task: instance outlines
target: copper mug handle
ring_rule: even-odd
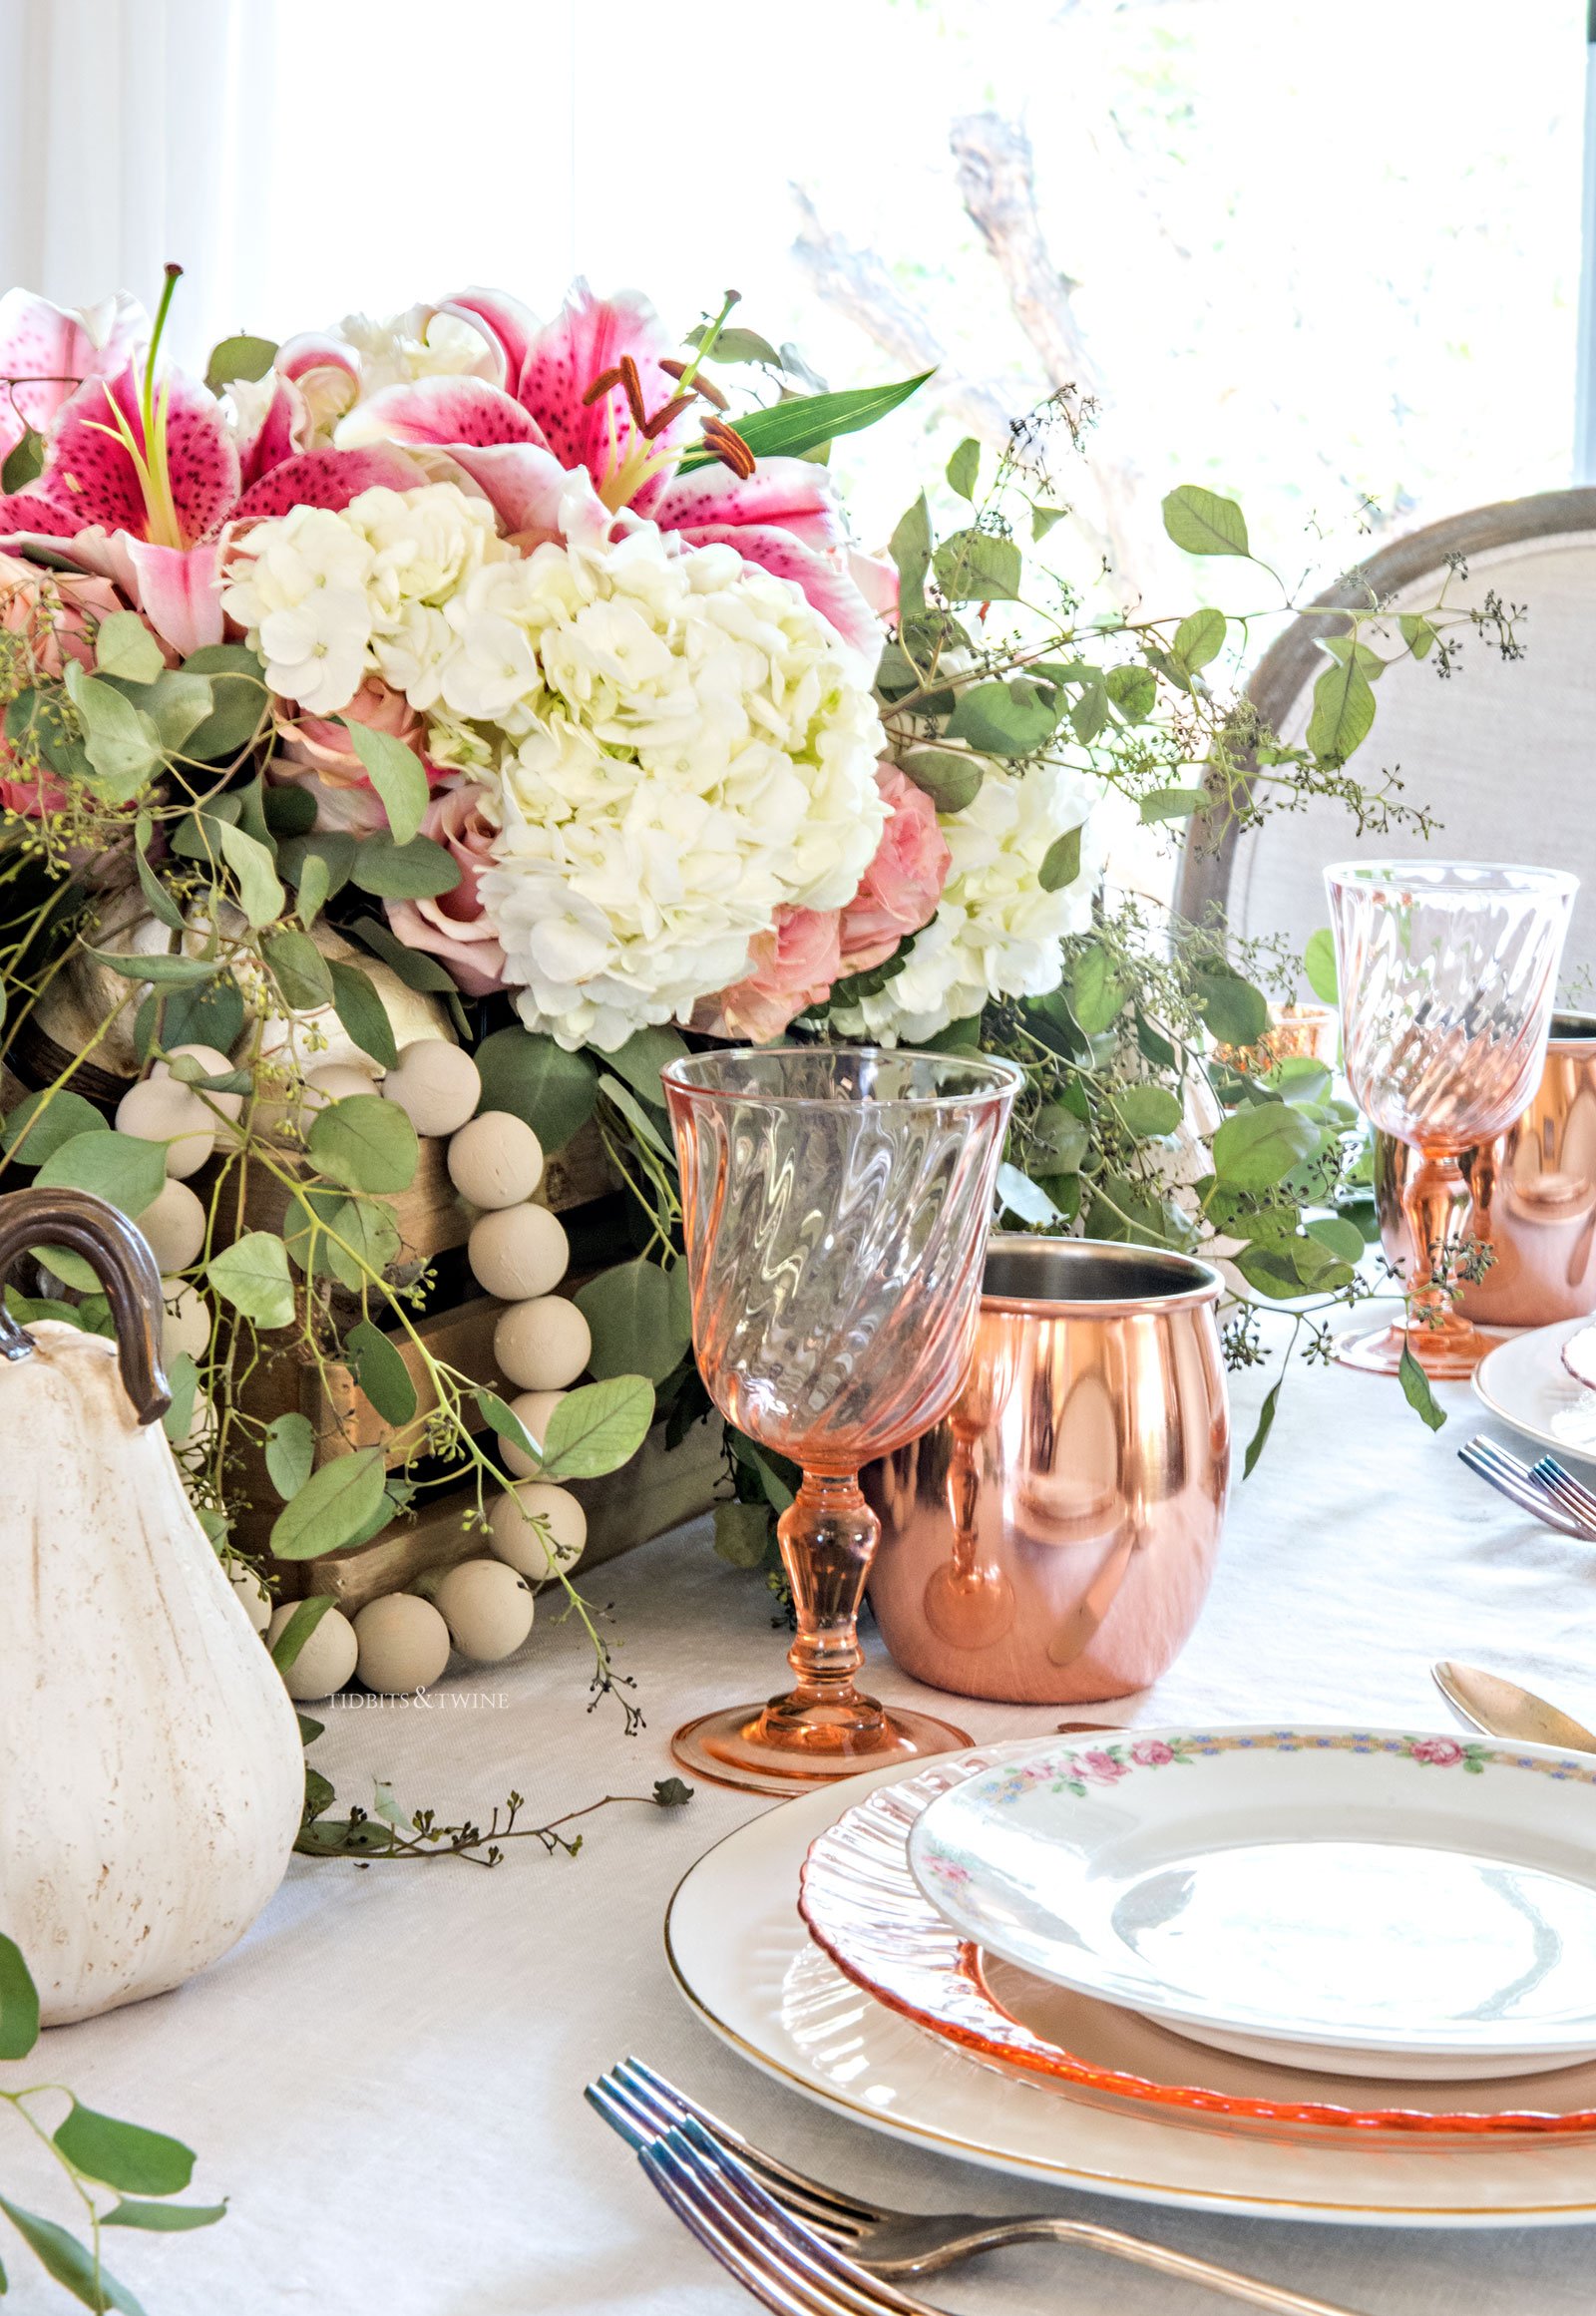
[[[0,1196],[0,1284],[18,1254],[30,1246],[60,1245],[91,1264],[109,1300],[115,1322],[121,1378],[141,1424],[148,1425],[163,1416],[171,1405],[171,1390],[162,1362],[161,1337],[163,1304],[162,1281],[154,1256],[137,1227],[108,1202],[88,1192],[67,1188],[28,1188]],[[32,1356],[37,1345],[0,1299],[0,1357],[13,1361]]]

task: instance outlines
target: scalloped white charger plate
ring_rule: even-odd
[[[1003,2077],[908,2023],[853,1985],[813,1946],[795,1909],[799,1874],[812,1840],[874,1785],[925,1771],[918,1762],[837,1784],[772,1809],[727,1837],[690,1869],[672,1898],[664,1929],[670,1967],[689,2005],[712,2032],[760,2070],[836,2114],[923,2148],[1009,2173],[1128,2199],[1295,2220],[1446,2229],[1596,2221],[1596,2143],[1475,2141],[1394,2146],[1326,2133],[1324,2146],[1116,2109]]]
[[[1480,1360],[1472,1375],[1473,1392],[1487,1410],[1518,1433],[1559,1455],[1596,1462],[1596,1391],[1580,1385],[1561,1363],[1561,1348],[1571,1337],[1593,1323],[1583,1319],[1553,1324],[1502,1341]]]

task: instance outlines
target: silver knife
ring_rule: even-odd
[[[1458,1716],[1483,1733],[1513,1741],[1542,1743],[1564,1749],[1596,1754],[1596,1734],[1540,1697],[1503,1677],[1444,1659],[1432,1665],[1432,1678]]]

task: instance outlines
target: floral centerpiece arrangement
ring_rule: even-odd
[[[576,292],[546,327],[506,295],[470,290],[383,324],[217,346],[202,384],[162,358],[175,267],[153,325],[129,298],[71,315],[15,290],[0,303],[0,969],[6,996],[0,1189],[38,1178],[99,1191],[162,1238],[180,1392],[169,1425],[216,1549],[236,1558],[249,1500],[269,1488],[277,1568],[372,1540],[432,1490],[468,1484],[460,1519],[487,1525],[501,1492],[600,1474],[629,1458],[653,1421],[673,1443],[707,1412],[691,1361],[674,1174],[657,1069],[690,1038],[838,1038],[989,1047],[1026,1065],[1002,1192],[1012,1224],[1212,1249],[1232,1266],[1235,1357],[1258,1355],[1252,1306],[1282,1300],[1314,1339],[1326,1302],[1352,1295],[1364,1231],[1344,1208],[1354,1122],[1317,1061],[1268,1062],[1269,987],[1297,962],[1227,951],[1222,927],[1181,927],[1103,878],[1113,833],[1339,796],[1365,824],[1404,816],[1393,781],[1362,788],[1347,769],[1393,652],[1451,656],[1453,630],[1497,615],[1444,605],[1392,626],[1378,602],[1326,621],[1326,662],[1306,743],[1287,749],[1219,677],[1257,613],[1290,609],[1233,501],[1193,486],[1170,494],[1165,526],[1193,556],[1247,562],[1266,593],[1247,613],[1095,614],[1047,561],[1065,506],[1048,461],[1073,457],[1086,414],[1056,396],[986,477],[974,442],[949,461],[940,527],[923,495],[877,557],[852,539],[824,458],[830,443],[897,410],[924,380],[832,394],[722,308],[676,342],[641,299]],[[476,1058],[484,1112],[522,1119],[549,1154],[586,1135],[628,1205],[575,1296],[582,1389],[506,1398],[432,1348],[433,1267],[413,1259],[399,1212],[423,1162],[394,1028],[396,990]],[[733,1437],[720,1548],[756,1563],[789,1476]],[[13,1307],[108,1325],[103,1302],[46,1248],[41,1281]],[[260,1395],[283,1363],[326,1384],[311,1415]],[[552,1494],[524,1506],[554,1575],[570,1587]],[[351,1375],[388,1430],[360,1433],[338,1374]],[[336,1044],[357,1074],[317,1068]]]

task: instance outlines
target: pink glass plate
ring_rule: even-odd
[[[1402,2086],[1407,2107],[1363,2107],[1369,2085],[1357,2079],[1311,2075],[1202,2048],[1128,2011],[1046,1984],[1008,1965],[991,1962],[937,1913],[910,1874],[905,1847],[911,1825],[936,1795],[1002,1761],[1003,1751],[969,1753],[873,1791],[812,1842],[800,1877],[799,1911],[817,1945],[848,1978],[891,2009],[987,2065],[1093,2095],[1154,2105],[1192,2118],[1280,2126],[1427,2133],[1596,2133],[1596,2063],[1476,2087],[1490,2107],[1460,2112],[1443,2104],[1456,2086],[1434,2083]],[[1550,2091],[1567,2101],[1563,2108],[1511,2104],[1516,2097],[1544,2100]],[[1342,2104],[1297,2094],[1343,2084]],[[1207,2080],[1196,2084],[1183,2078],[1198,2063]]]

